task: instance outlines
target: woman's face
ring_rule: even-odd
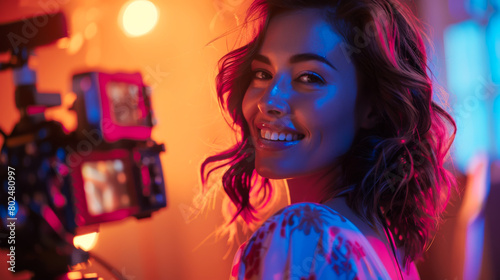
[[[245,119],[248,123],[256,149],[255,154],[255,166],[258,173],[264,177],[274,179],[284,179],[313,174],[329,168],[342,155],[350,148],[357,128],[355,117],[357,86],[355,67],[344,54],[343,38],[323,19],[322,11],[317,9],[307,9],[299,11],[288,12],[277,15],[271,20],[261,48],[252,63],[253,79],[244,96],[242,107]]]

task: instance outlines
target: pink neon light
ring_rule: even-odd
[[[69,172],[69,171],[68,167],[64,164],[58,164],[57,167],[58,173],[62,175],[62,176],[66,176]]]
[[[64,206],[66,204],[66,200],[64,196],[59,192],[58,188],[54,185],[52,185],[51,188],[51,192],[55,206],[60,208]]]
[[[62,230],[63,228],[62,224],[61,223],[55,214],[50,207],[46,206],[42,206],[41,213],[44,218],[54,230],[58,232]]]

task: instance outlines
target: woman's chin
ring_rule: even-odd
[[[256,172],[262,177],[275,180],[286,179],[290,177],[289,174],[281,174],[277,169],[264,166],[257,166],[256,168]]]

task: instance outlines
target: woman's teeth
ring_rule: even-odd
[[[277,141],[295,141],[303,138],[302,135],[291,133],[282,133],[272,132],[271,130],[263,129],[260,132],[261,137],[268,140]]]

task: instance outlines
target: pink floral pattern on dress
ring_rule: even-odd
[[[378,257],[360,231],[351,223],[341,215],[332,209],[324,205],[312,203],[301,203],[291,205],[279,211],[265,222],[240,249],[236,255],[231,279],[245,280],[262,279],[286,279],[309,280],[332,279],[389,279],[384,266],[376,259]],[[369,247],[370,254],[365,247]]]

